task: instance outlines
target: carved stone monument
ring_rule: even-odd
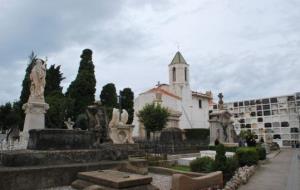
[[[134,142],[132,138],[133,126],[134,125],[126,124],[128,120],[128,115],[127,111],[123,109],[121,115],[120,112],[118,109],[114,108],[113,111],[112,115],[112,119],[109,124],[109,135],[114,144],[133,144]]]
[[[36,59],[33,67],[30,74],[31,85],[30,88],[30,96],[27,103],[23,105],[23,109],[25,110],[25,114],[26,114],[24,125],[22,137],[24,141],[28,141],[29,135],[29,130],[34,129],[44,129],[45,127],[45,114],[48,109],[49,109],[49,105],[45,102],[44,97],[44,91],[46,83],[45,76],[46,78],[46,61],[45,61],[41,59]]]
[[[94,146],[98,146],[102,143],[107,142],[109,141],[108,132],[108,120],[105,107],[101,105],[101,102],[97,101],[99,102],[95,102],[94,104],[87,107],[86,112],[88,119],[88,129],[89,131],[93,131],[95,134],[97,139],[94,145]]]
[[[209,119],[210,127],[210,144],[212,145],[217,141],[225,145],[231,146],[236,146],[238,141],[236,133],[233,125],[234,121],[232,119],[232,114],[226,110],[224,109],[223,100],[223,96],[221,92],[218,96],[219,98],[219,105],[218,103],[219,110],[218,112],[214,112],[210,114],[210,121]]]

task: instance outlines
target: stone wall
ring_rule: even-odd
[[[76,178],[78,172],[91,171],[102,169],[121,168],[128,164],[139,167],[147,168],[147,162],[144,160],[139,160],[135,159],[130,161],[105,161],[93,163],[67,164],[64,165],[46,166],[16,167],[0,167],[0,190],[33,190],[53,187],[60,186],[66,186],[71,184]]]

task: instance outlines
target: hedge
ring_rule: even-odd
[[[240,166],[244,166],[246,165],[248,166],[255,165],[257,164],[259,159],[259,155],[255,147],[242,147],[237,149],[236,153],[239,163]]]
[[[214,163],[214,160],[212,158],[208,157],[205,156],[205,157],[198,158],[192,161],[190,164],[191,171],[196,172],[211,172],[215,169],[213,167]]]
[[[257,145],[256,149],[258,153],[259,156],[259,160],[265,160],[266,158],[266,149],[264,147],[258,146]]]

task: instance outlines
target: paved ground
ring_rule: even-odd
[[[270,163],[262,165],[260,167],[255,174],[245,186],[241,186],[238,190],[300,190],[300,149],[283,149],[280,154],[273,158],[272,158]]]

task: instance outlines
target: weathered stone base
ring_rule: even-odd
[[[0,190],[33,190],[53,187],[62,186],[67,186],[71,184],[77,177],[77,173],[87,171],[101,170],[105,169],[120,168],[128,168],[127,166],[129,165],[133,168],[142,168],[147,169],[147,162],[144,160],[136,160],[124,161],[104,161],[92,163],[67,164],[63,165],[34,166],[28,167],[6,167],[0,166]]]
[[[28,149],[35,150],[58,150],[81,149],[88,149],[93,148],[93,145],[96,141],[96,137],[94,132],[90,131],[79,130],[59,129],[33,129],[29,131],[30,135],[28,145]]]
[[[146,189],[151,190],[159,190],[155,186],[151,185],[152,177],[147,175],[143,175],[131,173],[115,170],[97,170],[99,171],[86,172],[82,172],[77,175],[78,179],[72,183],[72,187],[76,188],[77,189],[100,189],[115,190],[119,189],[134,190],[142,190]]]
[[[78,163],[97,162],[103,160],[108,160],[113,161],[120,160],[124,160],[128,159],[128,150],[124,149],[113,146],[104,146],[98,149],[80,150],[57,150],[49,151],[27,150],[23,150],[9,151],[2,154],[2,165],[7,166],[25,166],[48,165],[52,165],[67,164]]]

